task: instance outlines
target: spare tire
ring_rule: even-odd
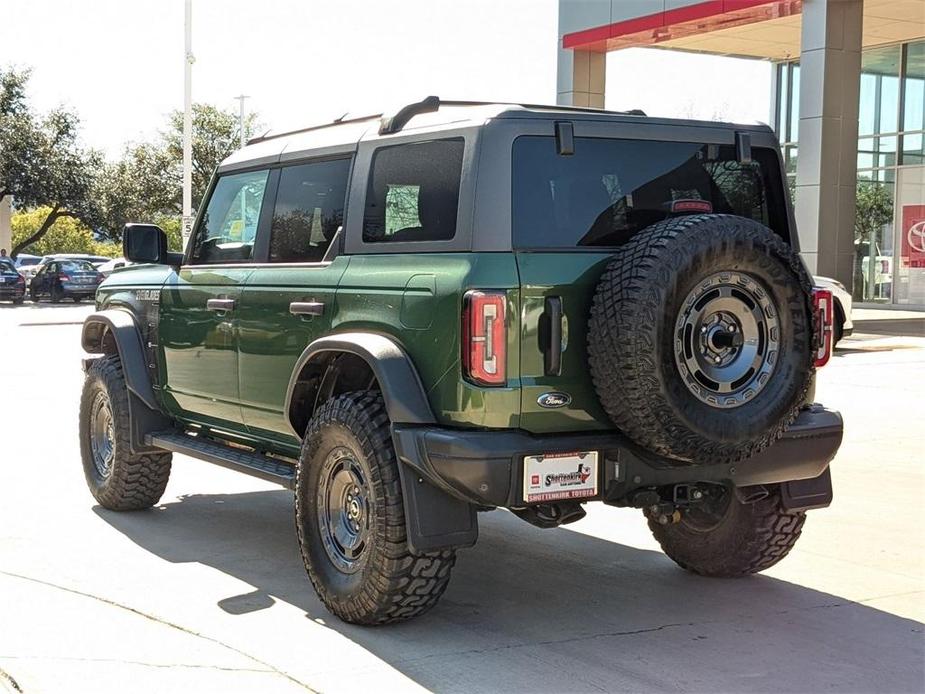
[[[709,214],[667,219],[642,230],[617,251],[598,282],[592,306],[588,336],[590,370],[600,402],[614,425],[637,444],[660,455],[697,463],[735,462],[759,452],[779,437],[804,403],[813,377],[811,281],[798,255],[778,236],[757,221],[729,215]]]

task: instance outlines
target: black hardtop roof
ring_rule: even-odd
[[[481,117],[487,107],[492,112],[491,117],[500,119],[509,118],[566,117],[589,119],[629,119],[637,121],[644,118],[647,122],[671,124],[706,125],[713,127],[734,127],[738,129],[768,129],[764,123],[738,124],[687,119],[649,117],[641,110],[618,111],[587,107],[561,105],[503,102],[456,100],[442,100],[437,97],[428,97],[422,101],[408,104],[392,115],[380,113],[358,116],[352,116],[346,113],[330,122],[311,125],[301,128],[279,131],[270,130],[248,141],[248,145],[316,130],[380,120],[379,132],[383,135],[398,132],[417,115],[446,109],[459,110],[478,110]]]

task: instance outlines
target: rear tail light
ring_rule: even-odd
[[[815,367],[821,367],[828,363],[831,356],[833,347],[833,332],[834,310],[832,294],[830,290],[817,287],[813,289],[813,308],[815,315],[815,324],[818,331],[817,338],[817,349],[814,361]]]
[[[62,281],[70,281],[69,275],[61,273],[63,274],[58,274],[58,279]]]
[[[17,284],[25,285],[25,279],[24,277],[20,275],[17,279]]]
[[[465,294],[463,302],[462,329],[462,358],[464,375],[468,380],[481,385],[500,385],[506,383],[506,295],[502,292],[472,290]]]

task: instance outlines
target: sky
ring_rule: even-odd
[[[236,95],[248,94],[247,108],[256,111],[263,126],[278,128],[322,122],[347,112],[374,113],[433,94],[446,98],[554,103],[556,87],[557,0],[193,0],[193,99],[237,110]],[[61,104],[79,113],[85,142],[115,158],[127,143],[151,138],[164,125],[166,114],[183,106],[183,0],[0,0],[0,67],[31,67],[30,97],[40,112]],[[740,121],[768,120],[771,63],[648,49],[632,49],[608,54],[607,109],[641,108],[651,115],[725,119]]]

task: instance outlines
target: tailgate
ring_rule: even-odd
[[[522,387],[521,428],[533,432],[553,432],[612,428],[598,402],[591,379],[587,356],[587,327],[592,299],[597,282],[611,254],[600,252],[572,252],[520,252],[516,254],[521,286],[521,381]],[[556,314],[556,301],[561,304],[561,360],[558,369],[550,368],[549,358],[554,334],[550,321]]]

